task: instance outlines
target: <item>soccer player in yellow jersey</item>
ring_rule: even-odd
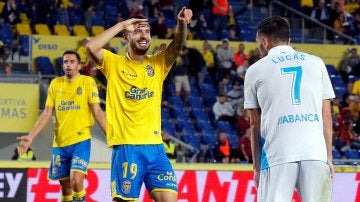
[[[39,117],[34,127],[29,134],[18,138],[23,142],[20,146],[23,153],[29,147],[33,140],[45,126],[55,111],[55,133],[54,137],[51,164],[49,170],[49,178],[53,180],[59,180],[62,188],[62,196],[61,201],[85,202],[85,190],[83,184],[87,171],[90,155],[90,140],[91,136],[90,131],[94,124],[93,116],[105,133],[105,114],[100,107],[97,85],[92,77],[82,75],[78,72],[81,68],[80,57],[75,51],[65,51],[63,54],[63,68],[65,76],[54,78],[50,84],[45,108]]]
[[[114,201],[134,201],[138,198],[143,181],[152,198],[157,202],[177,202],[177,186],[176,177],[164,150],[161,134],[161,99],[163,83],[172,65],[179,54],[186,41],[187,26],[192,17],[192,11],[184,7],[179,12],[177,18],[177,26],[174,38],[165,50],[153,55],[147,55],[151,40],[150,28],[148,20],[145,16],[136,16],[116,24],[91,40],[87,45],[87,50],[97,66],[104,74],[108,80],[106,111],[107,142],[113,149],[111,168],[111,193]],[[127,43],[128,52],[126,56],[116,55],[102,48],[106,43],[120,32],[123,34],[123,38]]]

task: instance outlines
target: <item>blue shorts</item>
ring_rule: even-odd
[[[49,172],[49,178],[53,180],[57,180],[69,178],[71,171],[77,171],[82,173],[87,174],[87,168],[89,163],[90,155],[91,143],[90,139],[71,145],[63,147],[54,147],[52,150],[52,158],[50,167]]]
[[[156,145],[121,145],[113,147],[111,170],[111,189],[112,198],[120,198],[124,200],[135,200],[139,198],[141,188],[143,181],[151,196],[153,191],[167,191],[177,193],[177,183],[175,174],[166,154],[163,144]]]

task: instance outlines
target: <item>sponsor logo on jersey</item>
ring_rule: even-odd
[[[142,100],[150,98],[154,96],[154,91],[150,91],[146,88],[140,89],[134,86],[127,91],[125,91],[125,97],[129,99],[136,100]]]

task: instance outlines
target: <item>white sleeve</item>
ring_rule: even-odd
[[[259,108],[257,97],[256,86],[255,87],[256,82],[254,78],[253,79],[254,72],[251,66],[249,68],[246,74],[245,73],[244,90],[244,109],[248,109]]]

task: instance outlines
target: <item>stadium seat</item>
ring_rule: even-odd
[[[21,23],[24,24],[29,24],[30,22],[28,18],[26,13],[20,13],[19,15]]]
[[[18,35],[30,35],[32,34],[32,30],[31,29],[30,24],[24,23],[18,23],[15,28]]]
[[[0,41],[2,41],[3,42],[5,46],[9,47],[13,47],[12,46],[14,39],[14,35],[12,30],[10,26],[11,25],[9,25],[5,23],[0,23]]]
[[[66,74],[64,73],[63,68],[63,58],[61,57],[59,57],[55,59],[56,69],[57,74],[58,76],[62,76]]]
[[[353,149],[349,149],[345,151],[345,155],[347,159],[359,159],[360,157],[359,152],[357,150]]]
[[[56,24],[54,27],[54,33],[55,35],[64,36],[69,36],[71,35],[66,25],[60,24]]]
[[[95,25],[91,27],[91,31],[93,36],[96,36],[103,32],[105,30],[103,26]]]
[[[338,72],[335,66],[330,64],[326,64],[326,67],[329,75],[334,75],[338,74]]]
[[[87,31],[85,26],[83,25],[74,25],[73,28],[74,35],[77,36],[88,37],[89,35],[88,31]]]
[[[20,35],[19,37],[20,53],[23,56],[29,56],[30,50],[30,46],[29,35]]]
[[[336,159],[341,159],[341,155],[339,151],[340,150],[334,149],[332,151],[333,158]]]
[[[55,74],[54,67],[53,69],[53,64],[51,62],[49,57],[45,56],[40,56],[36,58],[36,60],[37,70],[42,74],[47,75],[51,75]]]
[[[41,35],[51,35],[51,31],[50,30],[46,24],[35,24],[35,33]]]

